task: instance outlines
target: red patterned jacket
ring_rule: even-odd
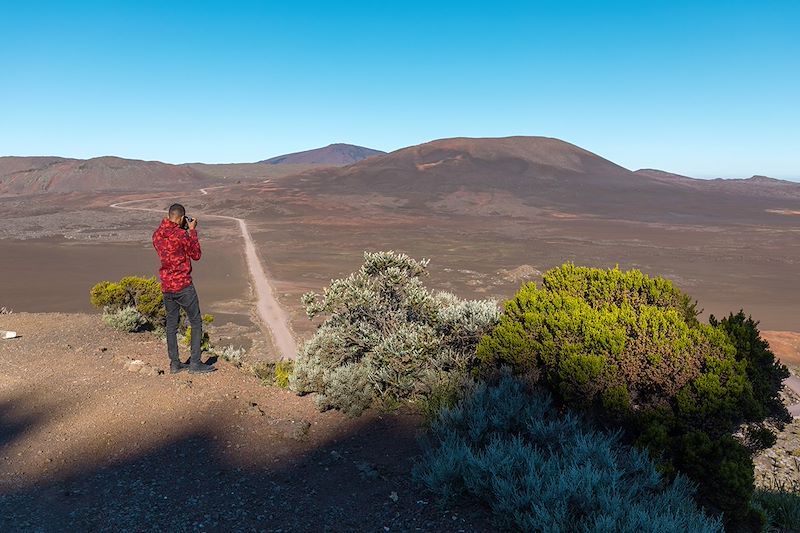
[[[192,283],[191,273],[192,269],[191,260],[200,260],[201,250],[196,230],[183,231],[179,225],[165,218],[152,237],[152,241],[161,261],[161,266],[159,272],[161,283],[162,292],[178,292]]]

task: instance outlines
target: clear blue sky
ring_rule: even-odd
[[[800,3],[796,1],[601,1],[459,2],[147,1],[47,2],[4,2],[0,11],[0,155],[58,155],[83,158],[109,154],[170,162],[245,162],[342,141],[389,151],[439,138],[461,136],[543,135],[569,141],[632,169],[653,167],[700,177],[745,177],[754,174],[800,179]]]

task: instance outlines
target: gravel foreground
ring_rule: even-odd
[[[484,509],[440,508],[412,483],[409,474],[420,451],[421,419],[408,413],[384,414],[371,412],[354,421],[334,412],[318,413],[311,399],[266,386],[223,361],[212,375],[169,374],[165,346],[149,334],[122,334],[104,326],[98,315],[18,313],[0,316],[0,329],[17,331],[21,338],[0,341],[0,531],[230,532],[369,531],[492,531]]]

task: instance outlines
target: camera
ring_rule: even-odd
[[[195,219],[187,215],[184,218],[182,223],[180,227],[184,230],[188,230],[189,228],[188,223],[193,221]]]

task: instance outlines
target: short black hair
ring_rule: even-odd
[[[185,216],[186,210],[181,204],[175,203],[170,206],[168,212],[169,218],[173,218],[177,216],[181,217]]]

